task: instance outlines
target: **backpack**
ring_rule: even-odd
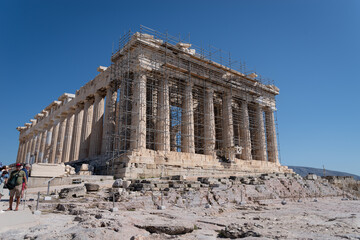
[[[19,173],[17,173],[12,177],[10,178],[6,185],[6,187],[10,190],[14,189],[16,185],[17,179],[19,177]]]

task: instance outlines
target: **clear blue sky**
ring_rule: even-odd
[[[73,93],[97,74],[96,69],[99,65],[109,65],[112,45],[125,30],[137,28],[140,24],[175,35],[179,33],[184,36],[191,33],[191,42],[198,44],[210,44],[231,52],[233,58],[244,60],[261,74],[273,79],[280,90],[278,98],[278,116],[282,164],[318,167],[325,165],[326,169],[345,171],[360,175],[360,110],[359,105],[360,71],[360,1],[342,0],[308,0],[290,1],[286,0],[191,1],[36,1],[5,0],[0,2],[0,50],[1,110],[0,161],[7,164],[15,161],[18,147],[18,133],[16,127],[21,126],[64,92]]]

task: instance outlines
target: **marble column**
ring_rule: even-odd
[[[21,159],[24,147],[24,143],[22,139],[19,139],[19,146],[17,158],[16,163],[22,162],[21,161]]]
[[[241,116],[240,123],[240,139],[242,150],[241,158],[244,160],[252,160],[251,149],[251,142],[250,127],[249,118],[248,105],[246,101],[242,101],[241,103],[240,110],[240,118]]]
[[[84,108],[84,111],[82,127],[80,143],[80,150],[79,159],[84,159],[88,157],[89,155],[90,139],[91,129],[93,114],[93,106],[94,100],[93,96],[89,97],[85,100]]]
[[[265,109],[265,121],[267,141],[267,145],[268,161],[276,163],[279,163],[278,157],[277,140],[276,129],[275,124],[274,113],[272,109],[268,107],[268,108]]]
[[[212,155],[214,154],[216,138],[215,129],[215,124],[214,103],[214,99],[213,101],[214,94],[214,90],[209,88],[208,87],[205,91],[204,108],[204,113],[205,117],[204,122],[204,138],[205,136],[204,143],[205,145],[204,154],[208,155]]]
[[[23,136],[22,141],[22,147],[21,154],[19,159],[19,163],[22,163],[25,155],[26,147],[26,140]]]
[[[40,130],[40,132],[38,134],[37,141],[35,149],[35,156],[34,163],[38,163],[39,159],[39,157],[41,146],[41,142],[44,132]]]
[[[178,128],[176,126],[172,126],[170,132],[170,139],[171,151],[177,151],[177,147],[176,136],[177,138]]]
[[[19,161],[20,163],[24,162],[26,147],[26,139],[23,138],[22,141],[22,146],[21,155]]]
[[[192,84],[186,84],[185,89],[185,91],[183,99],[182,114],[181,116],[182,120],[181,125],[181,152],[195,153],[194,132],[194,120],[193,105],[193,101]]]
[[[70,157],[69,161],[72,161],[80,159],[79,158],[80,149],[81,135],[83,119],[84,111],[84,105],[83,103],[79,103],[77,106],[77,108],[75,110],[75,114],[73,131],[71,147],[70,153]]]
[[[25,145],[23,157],[21,163],[25,163],[27,159],[29,149],[30,141],[29,137],[27,136],[25,139]]]
[[[46,128],[48,127],[46,126],[44,126],[44,129],[42,133],[42,136],[40,144],[39,154],[37,162],[40,163],[42,163],[44,159],[44,158],[46,143],[47,134],[48,132]]]
[[[47,131],[44,147],[45,148],[44,153],[43,161],[42,162],[46,163],[50,163],[51,153],[51,144],[53,136],[54,125],[53,121],[50,121],[48,130]]]
[[[60,124],[60,119],[56,119],[54,123],[54,127],[53,127],[51,143],[50,150],[50,155],[49,153],[50,158],[48,162],[51,163],[55,163],[55,160],[57,148],[58,145],[57,144],[59,130]]]
[[[57,145],[55,157],[54,163],[60,163],[62,162],[63,148],[64,144],[65,130],[67,122],[66,113],[63,113],[60,118],[59,128],[57,141]]]
[[[101,154],[101,149],[102,139],[103,127],[104,105],[104,97],[103,93],[99,92],[95,93],[95,98],[93,110],[92,127],[90,138],[90,142],[89,157],[93,157],[97,156]]]
[[[31,159],[32,160],[34,156],[35,148],[37,137],[36,132],[34,132],[32,137],[31,140],[31,145],[28,155],[27,163],[31,163]]]
[[[223,148],[227,148],[235,146],[234,145],[234,134],[233,125],[232,104],[232,97],[230,93],[224,93],[224,95],[222,101],[222,120],[223,132],[222,130],[223,136]]]
[[[155,150],[166,151],[170,151],[170,114],[169,91],[169,86],[168,79],[161,79],[159,89],[157,96],[157,117],[156,122],[155,145]]]
[[[23,148],[23,144],[20,138],[19,142],[18,153],[17,154],[16,163],[19,163],[19,159],[21,158],[22,148]]]
[[[115,134],[116,118],[115,113],[116,115],[117,97],[117,88],[116,90],[114,84],[110,84],[107,88],[106,97],[106,107],[104,115],[103,133],[102,138],[101,153],[102,155],[106,154],[107,151],[112,151],[113,149],[112,142],[113,144],[113,134]]]
[[[146,75],[143,73],[136,73],[135,78],[133,84],[132,108],[131,119],[130,150],[139,149],[146,149],[146,79]]]
[[[74,109],[70,109],[67,115],[66,125],[65,130],[64,140],[63,153],[61,161],[64,162],[69,162],[70,158],[71,147],[73,131],[74,127],[75,111]]]
[[[23,139],[23,148],[21,157],[20,162],[20,163],[24,163],[26,158],[27,151],[28,145],[28,140],[25,136]]]
[[[265,161],[266,161],[267,156],[266,153],[266,147],[265,130],[264,125],[263,110],[261,105],[257,104],[255,108],[255,113],[257,129],[256,135],[257,143],[257,149],[256,160]]]

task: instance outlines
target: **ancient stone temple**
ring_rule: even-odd
[[[248,72],[243,65],[235,63],[228,54],[213,48],[205,49],[197,47],[180,39],[141,26],[138,32],[128,32],[119,40],[119,47],[111,56],[112,66],[98,68],[99,74],[73,94],[65,93],[46,107],[24,126],[17,128],[20,132],[17,162],[42,163],[89,163],[95,167],[95,172],[101,174],[110,174],[126,178],[145,177],[154,177],[170,175],[207,176],[238,175],[252,173],[289,172],[288,168],[279,164],[275,114],[276,109],[275,96],[279,94],[279,89],[253,72]]]

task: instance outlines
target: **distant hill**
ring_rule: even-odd
[[[319,176],[323,176],[323,169],[318,168],[314,168],[297,166],[287,166],[292,169],[293,169],[293,171],[302,176],[306,176],[307,174],[311,173],[315,174]],[[327,175],[325,176],[353,176],[355,180],[360,180],[360,176],[344,172],[334,171],[324,169],[326,170],[325,174]]]

